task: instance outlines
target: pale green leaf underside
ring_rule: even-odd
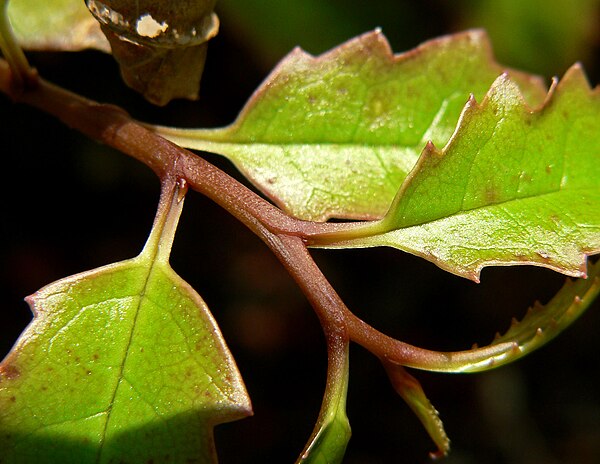
[[[394,56],[382,34],[377,31],[356,38],[318,57],[311,56],[299,49],[294,50],[282,61],[249,101],[236,121],[229,128],[190,130],[158,127],[157,131],[181,146],[217,153],[228,157],[261,191],[294,216],[312,220],[324,220],[331,217],[373,219],[384,215],[402,182],[415,163],[425,144],[431,140],[440,145],[445,144],[454,130],[461,111],[471,94],[482,97],[503,68],[493,61],[488,41],[482,31],[472,31],[431,41],[410,52]],[[532,103],[540,102],[545,92],[542,83],[530,76],[512,73]]]
[[[584,276],[586,256],[600,251],[600,103],[597,91],[591,91],[579,67],[573,67],[540,110],[534,112],[524,102],[515,84],[505,76],[499,77],[481,104],[471,101],[462,115],[458,130],[443,150],[428,146],[397,195],[389,212],[382,221],[330,240],[330,246],[349,247],[392,246],[429,259],[448,271],[477,280],[482,267],[492,265],[529,264],[544,266],[572,276]]]
[[[16,36],[22,46],[28,49],[63,51],[75,51],[87,48],[94,48],[110,53],[110,46],[101,31],[98,23],[89,12],[83,0],[10,0],[8,10],[10,20]]]
[[[216,462],[213,439],[213,425],[243,417],[250,413],[250,402],[236,366],[208,309],[198,294],[171,269],[167,262],[174,226],[171,222],[171,238],[155,234],[156,226],[141,256],[61,280],[42,289],[28,299],[36,316],[0,367],[0,462],[38,463],[181,462]]]

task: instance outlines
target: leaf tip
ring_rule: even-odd
[[[424,153],[427,153],[428,155],[433,154],[441,155],[441,151],[437,149],[437,148],[433,142],[434,141],[429,140],[426,144],[425,148],[424,149]]]
[[[437,450],[429,453],[429,458],[433,461],[437,461],[447,457],[447,456],[449,452],[449,448],[448,450]]]
[[[507,72],[504,72],[498,76],[492,84],[481,105],[490,104],[494,108],[494,112],[501,111],[506,109],[520,106],[523,107],[527,105],[523,95],[518,85],[510,76]]]
[[[36,292],[24,298],[24,300],[28,305],[34,317],[39,313],[39,309],[36,304],[38,292]]]
[[[589,91],[594,91],[589,81],[586,73],[581,63],[580,62],[576,62],[568,69],[563,77],[562,81],[569,82],[573,82],[585,88]]]
[[[373,30],[367,32],[347,41],[343,44],[319,56],[318,59],[328,59],[336,56],[347,51],[352,54],[361,53],[370,56],[377,56],[382,57],[391,62],[395,57],[390,44],[379,26]]]

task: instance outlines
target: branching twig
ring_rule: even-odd
[[[309,254],[306,244],[312,236],[332,233],[357,227],[365,223],[321,223],[299,220],[288,215],[201,157],[166,140],[134,120],[123,110],[116,106],[99,104],[40,79],[35,87],[14,94],[13,75],[6,60],[0,60],[0,91],[10,96],[16,101],[30,105],[55,116],[72,128],[117,149],[149,166],[162,179],[168,175],[184,179],[189,187],[209,197],[242,222],[268,245],[299,285],[317,313],[326,333],[340,333],[363,346],[381,359],[391,363],[435,371],[461,371],[460,366],[501,358],[514,349],[513,343],[502,343],[479,349],[448,353],[427,350],[404,343],[383,334],[355,316],[345,305]]]

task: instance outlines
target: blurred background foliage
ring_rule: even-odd
[[[252,51],[254,56],[269,67],[289,50],[299,44],[310,53],[318,54],[349,38],[376,27],[381,27],[396,51],[403,50],[439,34],[470,28],[485,28],[493,41],[495,53],[500,62],[528,71],[550,76],[561,74],[576,60],[591,65],[600,40],[598,24],[600,17],[598,0],[575,0],[568,2],[561,0],[472,0],[442,1],[427,0],[418,2],[391,0],[356,0],[350,3],[343,0],[294,0],[283,2],[275,0],[222,0],[219,6],[224,28],[231,28],[236,37]],[[250,21],[253,17],[262,19]]]
[[[486,27],[500,62],[546,76],[561,75],[575,61],[582,61],[593,85],[600,81],[600,2],[596,0],[496,0],[492,1],[450,0],[219,0],[217,10],[222,22],[220,35],[211,41],[199,102],[176,101],[163,108],[154,108],[120,82],[117,66],[108,55],[93,51],[78,53],[31,53],[29,57],[45,78],[97,100],[121,105],[139,119],[165,124],[195,127],[227,125],[280,58],[297,45],[317,55],[358,34],[380,26],[396,52],[407,50],[426,40],[467,28]],[[45,115],[0,96],[0,126],[3,158],[0,269],[0,352],[6,353],[31,316],[22,298],[55,279],[138,254],[149,231],[158,195],[158,183],[147,168],[70,130]],[[213,311],[238,362],[254,404],[255,417],[216,428],[221,463],[292,463],[309,435],[318,411],[325,379],[325,349],[319,325],[304,298],[263,244],[213,203],[190,192],[173,251],[172,266],[202,294]],[[414,372],[443,418],[454,446],[448,464],[600,463],[600,360],[597,355],[600,308],[598,301],[576,325],[547,347],[512,366],[485,374],[466,376]],[[525,267],[484,269],[480,285],[450,275],[417,258],[385,249],[312,253],[350,308],[365,320],[392,336],[433,349],[455,350],[490,341],[495,331],[507,329],[511,316],[520,317],[536,298],[545,301],[559,288],[564,278],[544,269]],[[354,431],[345,463],[427,462],[427,452],[433,448],[420,424],[391,388],[379,363],[361,348],[352,347],[348,413]],[[216,156],[206,155],[208,159],[237,177],[230,164]]]

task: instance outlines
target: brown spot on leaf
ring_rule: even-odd
[[[521,180],[526,183],[531,183],[533,180],[532,175],[526,172],[522,172],[521,176]]]
[[[11,396],[9,399],[10,401],[14,403],[16,402],[16,398],[15,396]]]
[[[547,165],[545,169],[545,170],[547,174],[551,174],[553,166],[551,165]]]
[[[492,204],[496,202],[497,198],[497,193],[493,186],[489,185],[487,185],[485,191],[485,198],[487,203],[491,203]]]
[[[18,368],[13,365],[9,364],[7,364],[3,366],[0,366],[0,380],[1,378],[5,378],[8,380],[12,380],[20,376],[20,372]]]

